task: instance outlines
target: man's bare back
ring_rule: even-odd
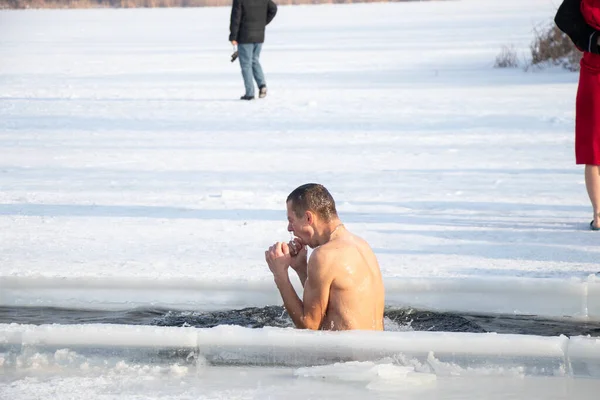
[[[294,234],[295,239],[289,243],[276,242],[265,253],[265,258],[270,269],[289,315],[298,328],[335,330],[359,329],[364,330],[383,330],[384,287],[377,259],[367,242],[348,231],[338,218],[334,200],[329,193],[321,184],[307,184],[299,187],[289,195],[287,201],[288,230]],[[288,273],[288,268],[295,270],[304,288],[302,300],[298,295],[291,283]],[[307,261],[307,246],[315,249]]]
[[[326,330],[349,330],[353,329],[368,330],[383,330],[384,292],[382,278],[377,260],[370,247],[364,240],[352,234],[341,226],[330,241],[316,249],[313,253],[322,253],[325,260],[323,264],[314,266],[314,268],[321,268],[325,271],[324,276],[325,280],[322,284],[330,288],[329,300],[325,315],[320,328]],[[310,268],[308,274],[308,280],[312,279]]]

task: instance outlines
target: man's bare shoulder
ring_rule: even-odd
[[[314,249],[311,255],[311,259],[314,259],[315,264],[323,265],[330,263],[332,259],[339,255],[339,254],[348,244],[341,240],[337,239],[336,240],[330,241]]]
[[[352,233],[348,232],[348,234],[334,241],[327,243],[327,245],[332,245],[328,250],[328,254],[332,255],[335,260],[344,260],[353,264],[358,260],[362,260],[366,259],[371,260],[375,257],[373,250],[366,240]]]
[[[320,246],[313,250],[308,261],[308,271],[322,275],[326,275],[327,272],[331,270],[331,266],[335,257],[336,252],[334,248],[328,246],[329,244],[328,242],[327,244]]]
[[[326,263],[329,256],[329,251],[326,247],[326,245],[322,245],[314,249],[311,254],[309,258],[308,263],[310,269],[311,265],[315,268],[320,266]]]
[[[366,240],[348,231],[347,234],[335,240],[329,242],[322,246],[329,252],[345,251],[349,249],[355,249],[366,248],[370,249],[370,247]]]

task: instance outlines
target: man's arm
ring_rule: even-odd
[[[596,54],[600,54],[600,32],[588,25],[583,16],[581,10],[581,0],[564,0],[558,10],[554,20],[559,29],[563,32],[568,35],[571,40],[580,50]]]
[[[302,247],[294,257],[291,257],[290,267],[295,270],[302,285],[303,288],[307,279],[307,267],[308,269],[307,260],[307,249],[304,244]],[[289,246],[286,245],[288,249],[283,251],[289,251]]]
[[[320,328],[322,321],[325,316],[329,300],[331,283],[325,272],[324,264],[325,258],[318,249],[312,253],[308,266],[308,276],[305,282],[303,300],[300,299],[291,283],[287,273],[275,275],[275,282],[280,292],[286,309],[297,328],[318,330]]]
[[[237,41],[240,26],[241,22],[242,12],[242,0],[233,0],[231,13],[230,24],[230,33],[229,40],[230,42]]]
[[[305,267],[304,269],[298,268],[299,269],[294,269],[296,272],[303,288],[305,287],[305,283],[307,279],[308,275],[307,273],[307,269]]]
[[[267,18],[266,23],[267,25],[272,21],[275,16],[277,12],[277,5],[271,0],[268,1],[267,14]]]

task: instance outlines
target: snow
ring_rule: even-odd
[[[414,294],[397,300],[413,306],[495,312],[529,312],[552,316],[598,317],[600,292],[590,275],[598,271],[598,239],[586,229],[590,214],[581,168],[573,164],[574,102],[577,74],[559,70],[540,71],[502,70],[491,68],[502,45],[511,43],[524,59],[535,28],[550,22],[556,5],[550,0],[463,2],[439,2],[282,7],[269,30],[262,58],[270,90],[266,99],[241,105],[237,99],[243,87],[238,66],[230,63],[227,30],[228,9],[49,10],[1,11],[0,53],[0,283],[2,304],[41,304],[61,306],[70,302],[98,308],[132,304],[131,292],[71,290],[105,281],[109,287],[143,285],[149,294],[160,285],[227,286],[221,303],[201,301],[189,293],[152,304],[213,308],[279,301],[262,253],[274,241],[287,239],[284,202],[288,193],[300,184],[317,181],[326,185],[336,198],[340,215],[346,226],[369,241],[377,254],[392,301],[397,279]],[[468,293],[482,283],[498,288],[512,288],[516,277],[525,287],[517,305],[489,302],[430,300],[431,292],[418,291],[425,279],[436,291],[451,286]],[[542,277],[561,294],[549,303],[546,296],[527,298]],[[54,291],[32,295],[30,288],[44,279]],[[256,296],[244,293],[250,280],[266,288]]]
[[[80,376],[28,378],[0,388],[0,395],[23,400],[60,397],[77,399],[92,398],[115,399],[155,399],[159,398],[180,399],[245,399],[272,398],[309,399],[361,398],[394,399],[400,396],[405,399],[480,398],[499,400],[508,396],[519,399],[593,399],[597,392],[597,382],[593,380],[575,380],[560,378],[538,377],[513,378],[507,377],[481,377],[477,379],[458,377],[438,377],[434,383],[426,385],[405,384],[399,387],[392,382],[367,389],[365,382],[339,382],[317,379],[295,378],[293,369],[271,368],[252,369],[236,367],[222,367],[194,370],[183,377],[167,368],[147,368],[144,364],[122,364],[118,371],[98,375],[84,374]]]
[[[204,387],[208,382],[187,382],[213,374],[231,374],[232,366],[245,365],[245,376],[257,375],[266,386],[245,379],[228,385],[220,376],[211,386],[221,389],[219,396],[228,397],[228,391],[235,387],[259,389],[266,387],[282,389],[282,385],[300,385],[303,391],[315,385],[313,379],[332,384],[327,391],[334,395],[340,383],[378,392],[400,393],[425,390],[426,395],[442,394],[458,378],[470,377],[472,381],[463,384],[467,390],[486,382],[485,378],[507,379],[510,387],[515,379],[523,383],[545,377],[554,388],[573,384],[575,393],[584,398],[600,385],[600,339],[585,337],[542,337],[526,335],[452,333],[440,332],[372,332],[367,331],[323,332],[276,328],[255,329],[224,325],[208,329],[96,324],[85,324],[77,326],[0,324],[0,361],[5,376],[0,381],[10,382],[7,386],[0,386],[0,391],[13,394],[25,389],[44,391],[46,385],[80,385],[71,381],[76,376],[84,383],[92,378],[103,377],[124,392],[147,393],[135,384],[127,383],[125,388],[120,388],[122,380],[132,376],[150,382],[158,380],[169,386],[180,380],[186,393],[195,390],[190,385]],[[95,383],[92,388],[76,387],[77,398],[82,398],[91,390],[106,390],[103,384]],[[539,388],[530,392],[540,396],[544,391]],[[152,393],[151,398],[159,398],[165,394]],[[273,367],[277,367],[278,378],[273,376]],[[169,389],[168,397],[178,391]]]
[[[581,167],[573,165],[574,106],[578,75],[560,70],[493,69],[494,60],[503,45],[513,45],[524,60],[535,28],[551,22],[557,3],[551,0],[463,0],[459,1],[281,7],[269,30],[261,59],[269,87],[267,99],[240,103],[243,87],[238,65],[229,63],[228,8],[174,9],[0,11],[0,306],[33,305],[120,309],[147,305],[202,310],[281,304],[262,254],[275,241],[287,241],[284,200],[291,190],[306,182],[321,182],[334,194],[343,223],[371,243],[382,267],[389,305],[477,312],[495,312],[600,319],[599,238],[587,229],[591,215]],[[81,329],[84,349],[102,330],[98,327],[41,327],[39,332],[63,332],[65,349],[31,349],[19,333],[0,355],[0,398],[269,398],[396,396],[400,390],[405,398],[594,398],[599,380],[564,377],[598,376],[596,338],[528,338],[493,335],[472,338],[405,332],[383,332],[395,341],[410,337],[410,343],[426,340],[419,363],[433,368],[434,382],[410,362],[372,360],[302,371],[278,367],[201,366],[152,358],[131,359],[126,346],[106,365],[93,369],[104,358],[72,348]],[[534,370],[427,357],[435,346],[448,346],[463,355],[476,340],[489,341],[490,354],[506,345],[522,357],[537,348],[517,345],[525,339],[557,351],[539,365],[558,367],[558,376],[542,376]],[[175,329],[160,331],[159,349],[169,335],[175,346],[196,343],[201,332]],[[254,332],[258,339],[308,335],[308,342],[324,340],[325,336],[266,329]],[[402,388],[373,378],[374,371],[405,376]],[[252,333],[229,328],[233,334],[233,358],[252,348],[234,345]],[[134,332],[130,327],[112,327],[114,346]],[[8,341],[9,332],[38,328],[0,325],[0,336]],[[13,367],[9,346],[22,358],[24,369]],[[338,382],[348,368],[356,372],[357,381]],[[410,385],[409,373],[428,384]],[[350,349],[366,341],[362,337],[349,340]],[[330,379],[313,378],[324,372]]]

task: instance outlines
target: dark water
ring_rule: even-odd
[[[294,326],[282,306],[268,306],[261,308],[249,308],[234,310],[207,312],[196,312],[146,308],[123,311],[107,311],[53,308],[9,307],[0,307],[0,323],[41,324],[76,324],[93,323],[168,326],[188,326],[206,328],[227,324],[255,328],[267,326],[282,327]],[[388,319],[386,329],[397,330],[465,332],[483,333],[489,332],[554,336],[562,335],[571,336],[583,335],[600,336],[600,322],[588,322],[570,319],[546,319],[533,316],[459,314],[404,309],[387,309],[384,316]]]

